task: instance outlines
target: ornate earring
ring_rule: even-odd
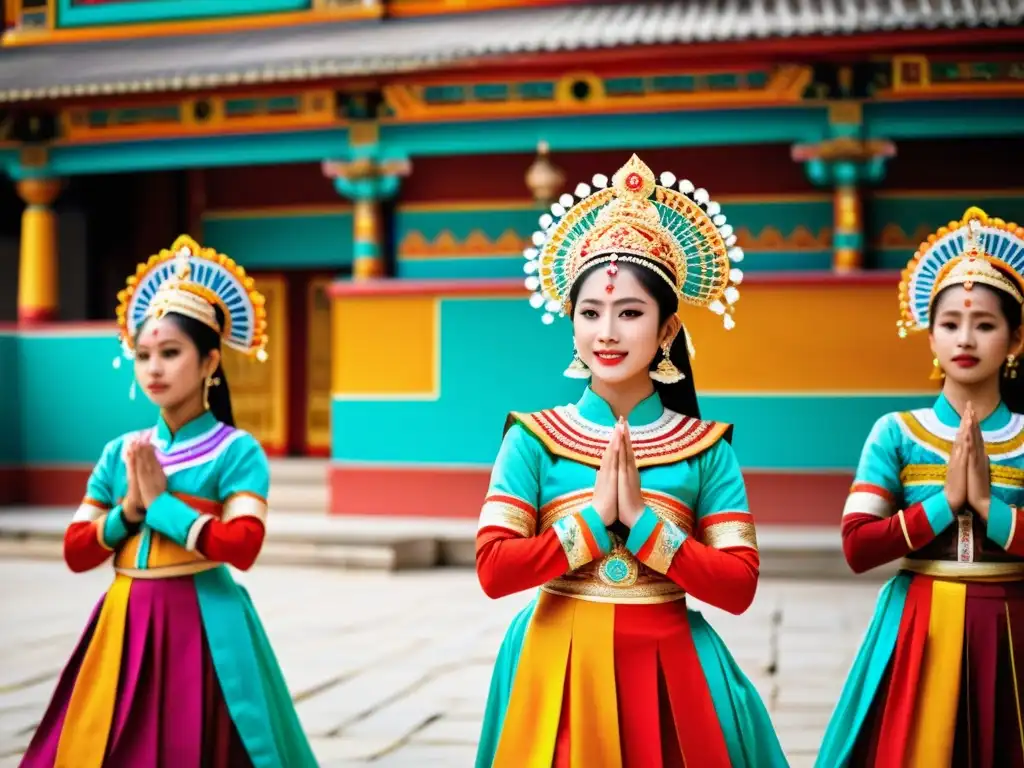
[[[931,372],[929,378],[931,380],[942,380],[945,375],[940,366],[937,358],[933,358],[933,364]]]
[[[581,379],[588,379],[592,376],[589,368],[585,365],[578,355],[578,351],[574,348],[573,357],[572,361],[563,374],[566,378]]]
[[[667,340],[661,346],[663,357],[656,368],[649,373],[650,378],[654,381],[665,384],[671,384],[683,380],[685,376],[670,359],[670,353],[672,345],[672,340]]]
[[[1003,373],[1004,377],[1012,379],[1017,379],[1017,369],[1019,364],[1019,360],[1015,354],[1011,353],[1007,357],[1007,359]]]
[[[203,394],[204,410],[210,410],[209,397],[209,389],[213,386],[217,386],[222,382],[218,377],[209,376],[204,380],[204,392]]]

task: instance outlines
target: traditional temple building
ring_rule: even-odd
[[[0,338],[0,502],[65,503],[80,497],[84,476],[107,439],[153,419],[149,404],[129,398],[130,372],[114,368],[113,297],[135,265],[185,232],[243,263],[265,290],[270,319],[269,363],[228,360],[237,418],[277,456],[330,456],[331,513],[473,516],[477,511],[506,413],[575,400],[580,385],[559,375],[572,354],[568,322],[543,326],[525,300],[522,253],[545,207],[595,173],[612,174],[635,150],[654,169],[690,179],[720,202],[747,254],[737,328],[729,333],[696,312],[685,317],[697,347],[695,374],[706,415],[738,424],[735,441],[758,513],[773,522],[835,519],[860,447],[875,416],[931,398],[925,341],[897,339],[896,273],[924,237],[974,203],[1005,219],[1024,220],[1024,34],[1022,1],[830,0],[795,5],[777,0],[601,3],[487,0],[4,0],[0,80]]]

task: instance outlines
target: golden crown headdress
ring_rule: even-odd
[[[978,207],[969,207],[960,221],[953,221],[933,234],[921,244],[903,271],[899,288],[900,318],[897,322],[898,334],[905,338],[910,331],[927,330],[935,297],[944,289],[953,285],[962,285],[969,289],[975,284],[983,284],[1010,294],[1020,303],[1024,303],[1022,291],[1024,267],[1024,227],[991,217]]]
[[[729,263],[743,261],[743,251],[735,245],[736,237],[718,203],[711,201],[708,192],[667,172],[660,175],[660,185],[649,167],[635,154],[615,173],[610,184],[603,174],[593,177],[593,189],[587,184],[577,185],[575,196],[564,194],[539,221],[541,229],[533,234],[533,247],[525,249],[526,287],[533,292],[529,301],[534,308],[544,309],[543,322],[552,323],[555,314],[566,315],[571,287],[581,273],[594,264],[609,263],[609,270],[615,270],[618,263],[634,263],[652,269],[668,282],[683,302],[707,308],[723,316],[726,329],[734,326],[733,311],[743,273]]]
[[[183,315],[202,323],[218,333],[225,345],[263,361],[267,358],[266,314],[264,297],[255,288],[254,280],[233,260],[211,248],[203,248],[187,235],[181,235],[171,246],[138,265],[135,274],[127,278],[127,286],[118,293],[117,321],[121,331],[120,339],[126,356],[134,356],[134,340],[139,327],[149,318],[158,318],[169,312]],[[215,307],[221,307],[224,319],[223,328],[218,322]]]

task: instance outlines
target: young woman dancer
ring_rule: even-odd
[[[900,286],[900,333],[928,331],[933,356],[933,379],[942,379],[942,391],[932,407],[882,416],[868,436],[843,515],[844,552],[852,569],[859,573],[900,558],[900,571],[882,590],[876,612],[825,736],[816,764],[822,768],[867,767],[1024,766],[1021,690],[1024,679],[1024,526],[1018,507],[1024,502],[1024,390],[1017,371],[1022,341],[1024,230],[971,207],[960,222],[952,222],[923,243],[909,263]]]
[[[253,564],[263,542],[269,480],[268,461],[258,441],[235,426],[226,379],[221,364],[221,343],[263,359],[266,341],[264,301],[242,269],[227,258],[184,237],[140,266],[119,296],[118,319],[127,356],[134,359],[135,379],[161,412],[154,428],[124,435],[108,443],[89,480],[86,495],[66,533],[64,547],[66,563],[78,573],[113,560],[114,582],[96,608],[57,686],[56,692],[21,764],[25,768],[247,768],[314,768],[317,764],[301,728],[281,672],[248,594],[232,578],[224,563],[245,570]]]
[[[683,327],[677,313],[681,301],[717,310],[730,328],[741,273],[729,263],[742,257],[729,226],[705,191],[665,173],[659,186],[649,168],[634,155],[612,178],[595,177],[596,192],[581,184],[575,206],[562,201],[543,219],[527,264],[533,306],[572,317],[576,352],[566,375],[593,379],[577,404],[510,417],[483,508],[477,542],[477,571],[485,592],[493,598],[540,586],[538,598],[515,619],[503,643],[495,669],[476,764],[480,768],[649,768],[734,766],[776,768],[787,764],[761,699],[702,615],[686,607],[687,594],[739,615],[752,603],[758,579],[758,557],[754,525],[727,424],[701,421]]]

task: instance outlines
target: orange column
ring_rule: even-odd
[[[18,193],[26,205],[22,218],[20,249],[18,298],[18,320],[23,323],[47,322],[56,318],[58,306],[58,261],[56,216],[51,206],[59,194],[62,182],[54,179],[26,179],[17,183]]]

